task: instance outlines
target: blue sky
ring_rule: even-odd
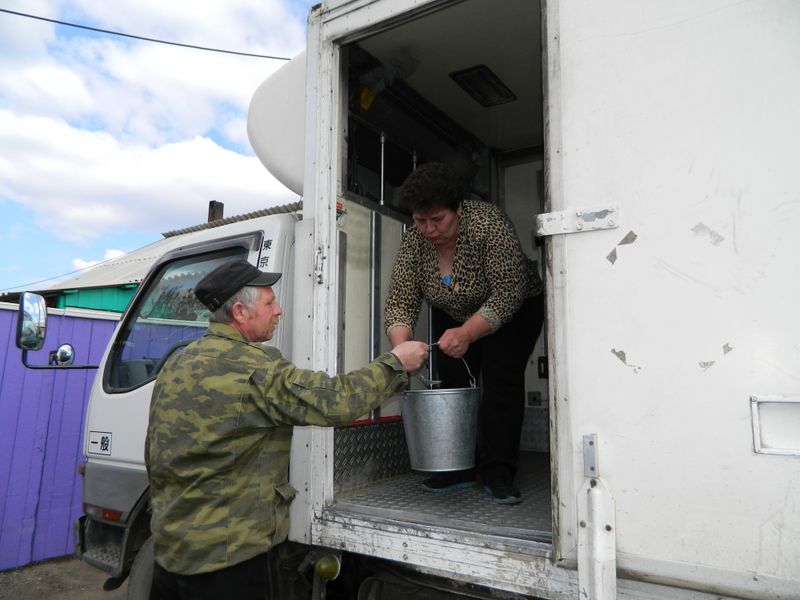
[[[161,239],[161,233],[206,221],[209,200],[223,201],[227,217],[299,199],[266,171],[250,148],[246,130],[247,107],[254,91],[283,61],[208,52],[111,36],[0,12],[0,256],[0,292],[49,288],[64,276]],[[291,58],[305,48],[306,17],[314,0],[117,0],[108,3],[91,0],[0,0],[0,8],[134,35],[208,47]]]

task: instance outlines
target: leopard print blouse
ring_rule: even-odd
[[[536,263],[524,254],[513,226],[506,215],[496,206],[483,201],[463,200],[453,266],[452,281],[445,283],[439,270],[435,247],[413,226],[405,234],[395,262],[385,312],[385,329],[387,333],[394,327],[403,326],[413,331],[424,299],[462,323],[477,312],[489,322],[493,332],[510,320],[525,299],[542,293],[542,284]]]

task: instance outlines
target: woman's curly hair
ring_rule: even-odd
[[[453,211],[457,210],[463,198],[463,185],[453,170],[444,163],[427,163],[420,166],[407,177],[399,189],[399,203],[401,208],[410,212],[423,211],[440,208],[445,208]]]

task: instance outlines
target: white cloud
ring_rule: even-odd
[[[0,76],[0,85],[4,91],[4,95],[16,106],[23,106],[27,114],[62,115],[70,117],[77,116],[90,110],[93,105],[91,94],[84,81],[72,70],[46,61],[13,70],[5,68]]]
[[[245,156],[221,147],[211,140],[202,136],[153,148],[143,145],[124,145],[108,133],[78,130],[64,123],[41,117],[19,117],[7,111],[0,111],[0,131],[16,151],[0,161],[0,194],[27,205],[37,213],[39,226],[52,230],[57,238],[73,241],[104,235],[113,230],[126,228],[162,231],[203,221],[209,200],[217,200],[238,208],[236,212],[246,212],[296,200],[296,196],[275,180],[254,156]]]
[[[0,56],[3,62],[23,65],[41,60],[47,55],[47,46],[55,37],[54,27],[44,22],[32,20],[8,14],[1,14],[0,19]],[[45,17],[54,18],[58,9],[59,2],[49,2],[45,0],[11,0],[3,2],[3,8],[19,12],[39,15]]]
[[[246,112],[251,94],[262,81],[282,65],[283,61],[216,53],[69,30],[70,37],[53,38],[54,25],[4,14],[1,21],[4,35],[11,19],[23,24],[29,38],[39,43],[25,42],[22,51],[7,40],[0,47],[0,82],[4,104],[14,106],[19,112],[66,119],[74,125],[94,129],[104,128],[121,140],[157,144],[211,131],[225,134],[231,117]],[[233,2],[146,2],[82,3],[71,19],[105,28],[200,45],[292,57],[302,49],[305,42],[302,24],[291,20],[283,2],[237,0]],[[240,135],[229,139],[241,144]],[[46,46],[50,54],[41,52]]]
[[[98,260],[86,260],[79,258],[72,259],[72,265],[75,270],[82,270],[98,264],[103,261],[110,260],[123,256],[126,252],[121,250],[113,249],[107,249],[104,254],[102,261]]]

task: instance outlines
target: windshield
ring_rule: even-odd
[[[167,263],[148,281],[145,293],[137,297],[132,312],[128,315],[112,350],[106,381],[107,391],[121,391],[137,387],[154,378],[168,357],[202,335],[208,327],[209,310],[195,298],[194,288],[198,281],[210,271],[231,258],[247,258],[245,249],[238,247],[219,252],[193,256]]]

